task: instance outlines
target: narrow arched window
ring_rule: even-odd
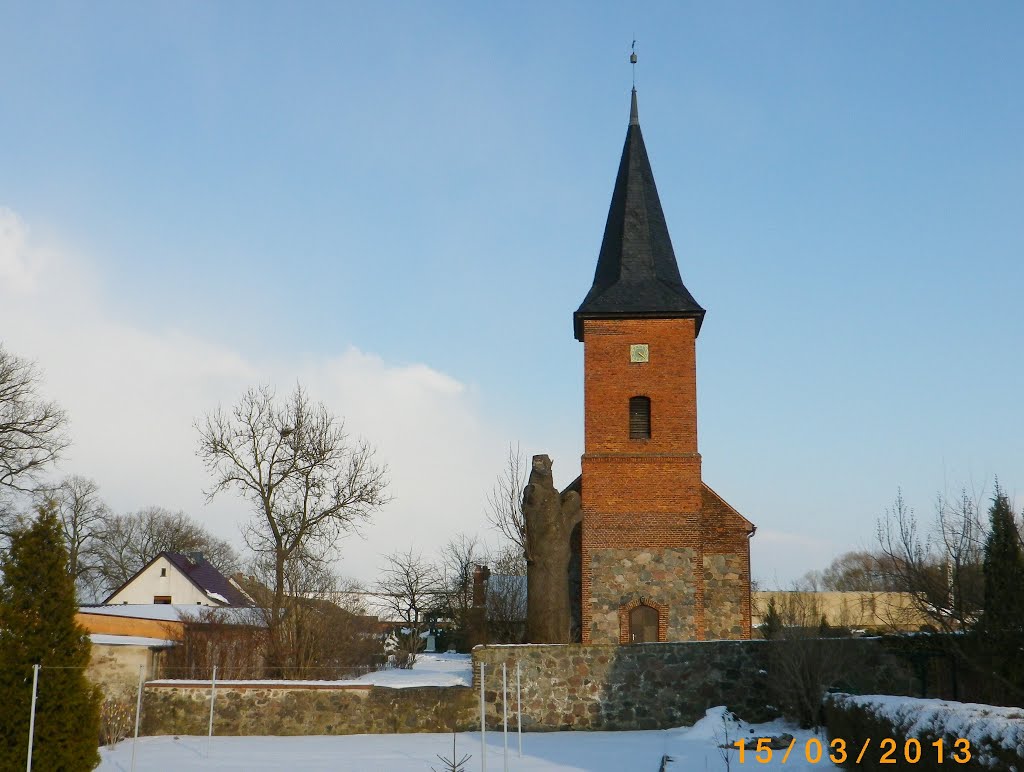
[[[638,396],[629,399],[629,439],[649,439],[651,435],[651,402],[648,397]]]

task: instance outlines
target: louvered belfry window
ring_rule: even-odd
[[[629,405],[629,433],[630,439],[649,439],[651,435],[651,403],[648,397],[639,396],[630,398]]]

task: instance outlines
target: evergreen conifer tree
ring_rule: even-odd
[[[983,647],[989,654],[988,658],[993,669],[1019,688],[1024,690],[1024,551],[1009,498],[997,485],[992,505],[989,511],[990,529],[984,548],[984,611],[978,627]]]
[[[40,507],[37,519],[11,538],[10,548],[0,563],[4,581],[0,589],[0,749],[0,772],[24,770],[28,744],[33,665],[41,664],[35,715],[33,765],[34,769],[73,772],[92,770],[98,763],[100,693],[87,679],[84,672],[90,657],[89,635],[75,622],[76,607],[74,580],[66,572],[67,556],[53,503]]]
[[[983,627],[987,634],[997,635],[1003,632],[1024,632],[1024,551],[1009,500],[1006,494],[997,487],[989,513],[990,521],[990,530],[984,549],[984,604]]]
[[[769,640],[782,637],[783,627],[783,623],[774,597],[770,597],[767,606],[766,611],[760,629],[763,637]]]

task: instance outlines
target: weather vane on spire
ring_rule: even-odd
[[[636,40],[634,39],[631,46],[631,53],[629,59],[632,66],[632,70],[633,88],[635,89],[636,80],[635,76],[637,60],[637,55],[635,51]]]

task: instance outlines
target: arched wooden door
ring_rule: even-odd
[[[635,643],[658,642],[658,613],[656,609],[646,605],[638,605],[629,612],[630,642]]]

